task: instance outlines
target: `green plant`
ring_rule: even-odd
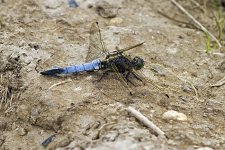
[[[221,41],[222,39],[224,26],[225,20],[221,12],[222,11],[217,11],[215,14],[216,28],[217,26],[218,34],[218,40]]]
[[[225,19],[222,13],[221,9],[219,5],[219,1],[217,0],[210,0],[210,3],[209,3],[211,7],[215,17],[216,27],[216,31],[217,29],[218,34],[217,38],[220,43],[222,41],[224,28],[225,23]],[[216,44],[217,43],[212,43],[212,42],[211,38],[208,33],[205,33],[205,34],[204,38],[205,36],[206,43],[205,52],[208,53],[212,52],[215,49],[219,47],[218,43]]]
[[[204,35],[206,42],[205,52],[208,53],[212,52],[213,50],[217,48],[218,45],[216,43],[212,43],[211,37],[210,37],[208,33],[205,32],[205,37]]]

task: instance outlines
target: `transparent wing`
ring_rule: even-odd
[[[97,59],[101,59],[105,58],[108,53],[108,50],[106,48],[101,36],[101,32],[98,25],[98,22],[96,22],[92,24],[90,29],[89,44],[89,48],[86,58],[86,62],[93,61],[91,60]]]
[[[124,53],[126,51],[132,50],[133,49],[139,46],[140,46],[146,42],[142,42],[140,43],[139,43],[135,45],[131,46],[121,49],[120,50],[117,46],[116,49],[117,50],[109,53],[108,52],[108,57],[112,57],[117,55],[120,54]]]
[[[136,79],[140,81],[143,85],[146,85],[147,81],[146,76],[145,78],[144,74],[139,71],[134,70],[133,68],[131,72],[133,74]]]
[[[133,72],[136,77],[135,76],[136,79],[139,78],[138,80],[142,82],[143,85],[151,84],[153,87],[154,88],[158,91],[163,91],[161,90],[165,89],[156,83],[154,83],[154,81],[146,77],[142,71],[140,70],[136,71],[138,70],[133,70]]]
[[[119,80],[123,86],[129,90],[129,92],[133,93],[133,91],[128,85],[126,80],[122,74],[120,73],[119,73],[118,69],[115,64],[112,64],[111,66],[113,70],[116,74]]]

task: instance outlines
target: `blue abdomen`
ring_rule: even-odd
[[[88,71],[92,71],[100,69],[101,65],[101,61],[97,59],[98,60],[94,60],[88,63],[83,64],[79,65],[68,66],[63,68],[56,68],[48,70],[41,72],[42,75],[53,75],[66,74],[70,74],[83,72]]]

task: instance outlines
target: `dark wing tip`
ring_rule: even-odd
[[[53,76],[59,74],[60,74],[65,70],[61,68],[55,68],[57,69],[53,69],[40,72],[40,74],[49,76]]]

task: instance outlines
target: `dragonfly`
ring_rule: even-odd
[[[86,58],[86,63],[75,65],[63,67],[57,67],[47,70],[40,72],[42,75],[47,76],[56,76],[60,75],[77,74],[83,72],[88,72],[98,70],[104,70],[104,71],[101,77],[98,81],[101,81],[109,72],[113,72],[116,73],[117,77],[122,83],[125,87],[129,88],[128,83],[135,85],[134,84],[130,79],[131,76],[135,78],[142,83],[145,84],[145,81],[138,71],[142,69],[145,65],[145,61],[140,57],[135,55],[132,60],[131,56],[124,53],[125,52],[129,50],[133,49],[145,43],[143,42],[139,43],[135,45],[125,48],[121,49],[117,48],[113,51],[111,52],[106,49],[105,45],[103,39],[102,41],[101,31],[99,27],[98,22],[94,22],[96,23],[92,23],[90,30],[89,43],[89,49]]]

